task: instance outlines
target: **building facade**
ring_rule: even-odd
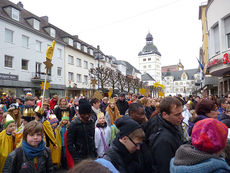
[[[53,26],[48,23],[48,17],[39,17],[25,10],[22,4],[18,3],[17,5],[6,0],[2,0],[0,3],[0,33],[2,33],[0,39],[0,61],[1,59],[0,68],[0,92],[5,92],[10,95],[23,96],[27,92],[31,92],[35,95],[39,96],[42,94],[40,83],[45,80],[45,66],[43,63],[46,59],[46,53],[47,47],[51,45],[53,40],[56,40],[56,43],[52,63],[54,64],[48,73],[47,80],[50,84],[50,89],[46,92],[46,96],[57,94],[64,97],[64,49],[65,43],[59,39]]]
[[[166,96],[170,95],[175,96],[179,94],[180,94],[183,96],[188,96],[192,94],[198,89],[195,84],[199,79],[200,81],[200,71],[197,69],[191,69],[187,70],[173,71],[162,72],[163,80],[163,85],[165,86],[165,90],[164,91]]]
[[[151,75],[154,80],[161,83],[161,55],[157,48],[153,43],[153,38],[151,34],[149,32],[146,37],[146,44],[142,50],[143,51],[140,51],[138,55],[139,63],[139,70],[142,74],[147,73]]]
[[[229,90],[230,92],[230,66],[229,62],[230,50],[230,1],[228,0],[220,0],[216,1],[212,0],[209,0],[207,6],[206,12],[207,18],[208,43],[208,56],[207,71],[213,76],[215,76],[219,78],[218,89],[218,95],[220,96],[225,95]]]

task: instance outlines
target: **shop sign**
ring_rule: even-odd
[[[18,75],[13,75],[0,73],[0,80],[11,80],[18,81]]]
[[[229,64],[229,55],[230,54],[226,53],[224,54],[222,59],[217,59],[219,58],[215,59],[214,59],[208,62],[207,68],[220,64]]]

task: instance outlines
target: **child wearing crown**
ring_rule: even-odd
[[[5,117],[7,117],[4,120],[4,129],[0,134],[0,171],[1,173],[6,159],[10,152],[11,153],[13,151],[14,147],[15,133],[16,135],[15,129],[16,131],[16,125],[14,120],[9,114],[5,113],[4,116]]]
[[[95,146],[98,156],[98,157],[102,157],[109,147],[110,143],[111,134],[111,130],[107,123],[103,112],[101,112],[97,114],[97,120],[95,124],[96,124],[95,133]]]

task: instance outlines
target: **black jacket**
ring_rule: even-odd
[[[120,115],[125,115],[126,111],[129,107],[128,103],[125,99],[124,101],[118,100],[116,103],[117,106],[120,113]]]
[[[54,109],[54,113],[59,121],[60,122],[62,118],[62,113],[65,112],[69,112],[69,116],[71,117],[71,114],[70,109],[68,106],[66,109],[62,109],[58,106]]]
[[[100,109],[102,113],[103,112],[105,114],[106,109],[108,105],[109,104],[106,104],[102,101],[100,105]]]
[[[94,137],[95,129],[93,121],[91,119],[90,121],[86,123],[82,123],[78,116],[71,122],[69,127],[67,131],[67,147],[75,163],[79,162],[80,160],[85,159],[89,157],[91,158],[95,158],[96,157],[96,153],[94,141]]]
[[[120,142],[118,138],[115,138],[111,146],[106,152],[103,157],[104,159],[109,160],[120,173],[141,173],[144,165],[140,164],[143,162],[139,160],[142,159],[138,157],[138,153],[136,152],[132,154],[129,153],[129,152],[124,145]]]
[[[3,167],[2,173],[52,173],[54,172],[53,167],[53,163],[52,165],[50,150],[47,148],[44,150],[42,154],[38,156],[37,170],[35,170],[33,159],[32,160],[27,158],[21,146],[9,154],[5,162],[4,169]]]
[[[169,173],[169,169],[170,161],[175,155],[176,150],[177,150],[182,143],[182,134],[178,127],[174,126],[165,120],[164,120],[160,114],[157,115],[149,120],[146,127],[145,126],[146,139],[148,140],[147,142],[151,150],[153,160],[153,164],[155,167],[157,171],[157,173]]]

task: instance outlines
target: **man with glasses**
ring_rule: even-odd
[[[179,127],[181,125],[183,118],[182,113],[183,107],[181,102],[175,97],[165,97],[160,103],[160,113],[149,120],[145,129],[146,135],[146,139],[148,139],[148,143],[151,150],[153,160],[153,164],[158,173],[169,173],[169,167],[170,161],[174,156],[176,151],[182,143],[182,133]]]
[[[129,173],[142,172],[144,166],[141,161],[140,163],[139,156],[136,151],[141,149],[142,142],[145,137],[145,134],[140,125],[135,121],[128,116],[123,116],[125,117],[120,118],[115,122],[116,126],[119,130],[119,132],[113,142],[111,146],[107,151],[103,157],[105,159],[111,161],[115,168],[119,170],[119,172],[124,173]]]

